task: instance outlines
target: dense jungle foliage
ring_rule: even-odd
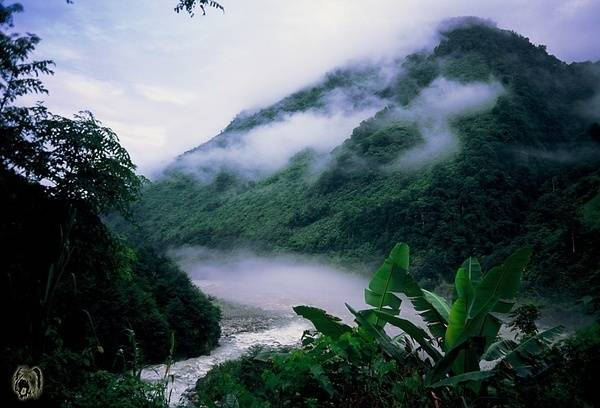
[[[39,76],[52,73],[52,61],[30,61],[30,55],[40,39],[34,35],[11,34],[13,13],[23,10],[19,5],[6,5],[0,1],[0,161],[0,191],[3,210],[0,219],[0,239],[3,243],[0,294],[0,313],[3,330],[0,338],[2,385],[0,399],[5,407],[17,402],[10,379],[19,365],[39,366],[44,374],[44,391],[40,399],[29,404],[40,406],[150,406],[152,399],[158,407],[165,404],[164,389],[141,383],[137,370],[144,364],[204,354],[216,346],[220,335],[220,312],[174,263],[157,251],[142,246],[133,247],[105,228],[101,216],[109,211],[127,212],[129,204],[138,197],[143,180],[135,174],[135,166],[113,132],[99,123],[90,112],[83,112],[70,119],[51,114],[43,105],[25,107],[18,105],[18,98],[26,94],[46,92]]]
[[[535,255],[524,279],[528,287],[560,288],[584,295],[593,287],[597,288],[600,277],[596,252],[600,244],[597,219],[600,200],[600,127],[596,118],[583,114],[583,106],[597,93],[600,68],[598,63],[564,63],[520,35],[483,24],[474,24],[445,31],[438,46],[431,52],[417,53],[395,62],[398,75],[379,87],[376,67],[345,68],[328,74],[322,83],[300,91],[265,109],[238,115],[222,133],[209,142],[181,156],[163,176],[145,188],[141,199],[133,207],[135,230],[116,220],[112,221],[119,231],[129,230],[128,235],[141,237],[156,246],[198,245],[221,248],[245,246],[260,251],[287,251],[325,255],[340,262],[372,265],[390,249],[390,242],[405,240],[412,243],[415,274],[430,287],[452,278],[452,266],[471,254],[480,257],[485,268],[493,265],[523,244],[532,245]],[[183,165],[190,154],[217,146],[235,146],[242,131],[282,120],[288,113],[325,109],[325,97],[331,90],[346,90],[358,105],[367,95],[385,98],[389,106],[354,129],[348,139],[333,151],[330,164],[319,171],[313,170],[321,158],[310,150],[299,152],[284,169],[263,179],[249,180],[225,169],[207,182],[193,173],[206,171]],[[451,156],[411,170],[388,165],[402,152],[423,142],[419,129],[411,123],[394,118],[393,107],[410,107],[418,94],[439,77],[465,82],[498,80],[505,90],[490,110],[452,119],[450,126],[459,139],[460,150]]]

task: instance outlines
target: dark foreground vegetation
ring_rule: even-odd
[[[19,6],[0,3],[0,161],[0,198],[3,210],[0,219],[0,240],[3,244],[0,278],[0,310],[2,333],[0,340],[1,387],[0,405],[17,403],[10,379],[19,365],[40,366],[45,380],[41,399],[29,403],[40,406],[161,406],[165,404],[164,388],[146,385],[139,378],[139,368],[144,364],[200,355],[208,352],[218,343],[220,312],[174,263],[159,253],[142,245],[133,247],[117,237],[104,226],[101,216],[109,211],[127,212],[129,204],[137,198],[143,180],[134,173],[135,167],[111,130],[102,126],[89,112],[83,112],[70,119],[51,114],[44,106],[22,107],[15,104],[22,95],[46,92],[38,76],[51,73],[52,63],[48,61],[30,61],[29,57],[39,39],[33,35],[10,34],[13,13],[22,10]]]

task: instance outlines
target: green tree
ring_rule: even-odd
[[[39,76],[53,74],[52,68],[53,62],[49,60],[32,61],[30,57],[40,39],[32,34],[22,35],[9,32],[13,25],[13,14],[24,10],[20,4],[6,5],[0,0],[0,135],[0,160],[4,169],[43,185],[51,196],[74,202],[84,202],[98,212],[114,209],[125,211],[128,204],[136,198],[142,184],[143,179],[135,174],[135,167],[127,152],[119,143],[117,135],[94,118],[90,112],[81,112],[71,119],[52,114],[42,104],[32,107],[17,106],[18,98],[31,93],[48,93]]]

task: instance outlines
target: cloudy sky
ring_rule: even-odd
[[[350,61],[395,56],[435,44],[435,24],[447,17],[473,15],[494,20],[500,27],[514,30],[528,37],[535,43],[546,44],[549,52],[566,61],[600,60],[600,0],[370,0],[222,0],[226,14],[210,9],[207,16],[191,18],[173,11],[176,0],[76,0],[74,5],[67,5],[64,0],[20,0],[27,11],[16,18],[16,30],[36,33],[43,38],[35,57],[53,59],[56,63],[56,75],[46,81],[51,94],[44,99],[55,113],[69,115],[82,109],[91,110],[103,123],[115,129],[142,173],[149,175],[178,154],[207,140],[223,129],[238,111],[271,103],[290,92],[317,80],[327,70]]]

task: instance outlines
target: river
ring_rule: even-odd
[[[194,386],[198,378],[203,377],[214,365],[242,356],[252,345],[289,346],[299,343],[303,331],[312,327],[310,323],[294,314],[292,306],[304,304],[320,307],[348,322],[353,320],[344,305],[345,301],[358,308],[364,307],[363,292],[368,281],[366,277],[330,266],[312,259],[291,256],[259,257],[247,252],[226,254],[201,248],[184,248],[170,254],[198,287],[205,293],[216,298],[222,310],[222,335],[219,346],[208,355],[175,362],[170,369],[171,379],[169,383],[170,400],[172,405],[177,404],[188,389]],[[166,365],[153,365],[142,370],[142,378],[149,381],[157,381],[164,378]]]

